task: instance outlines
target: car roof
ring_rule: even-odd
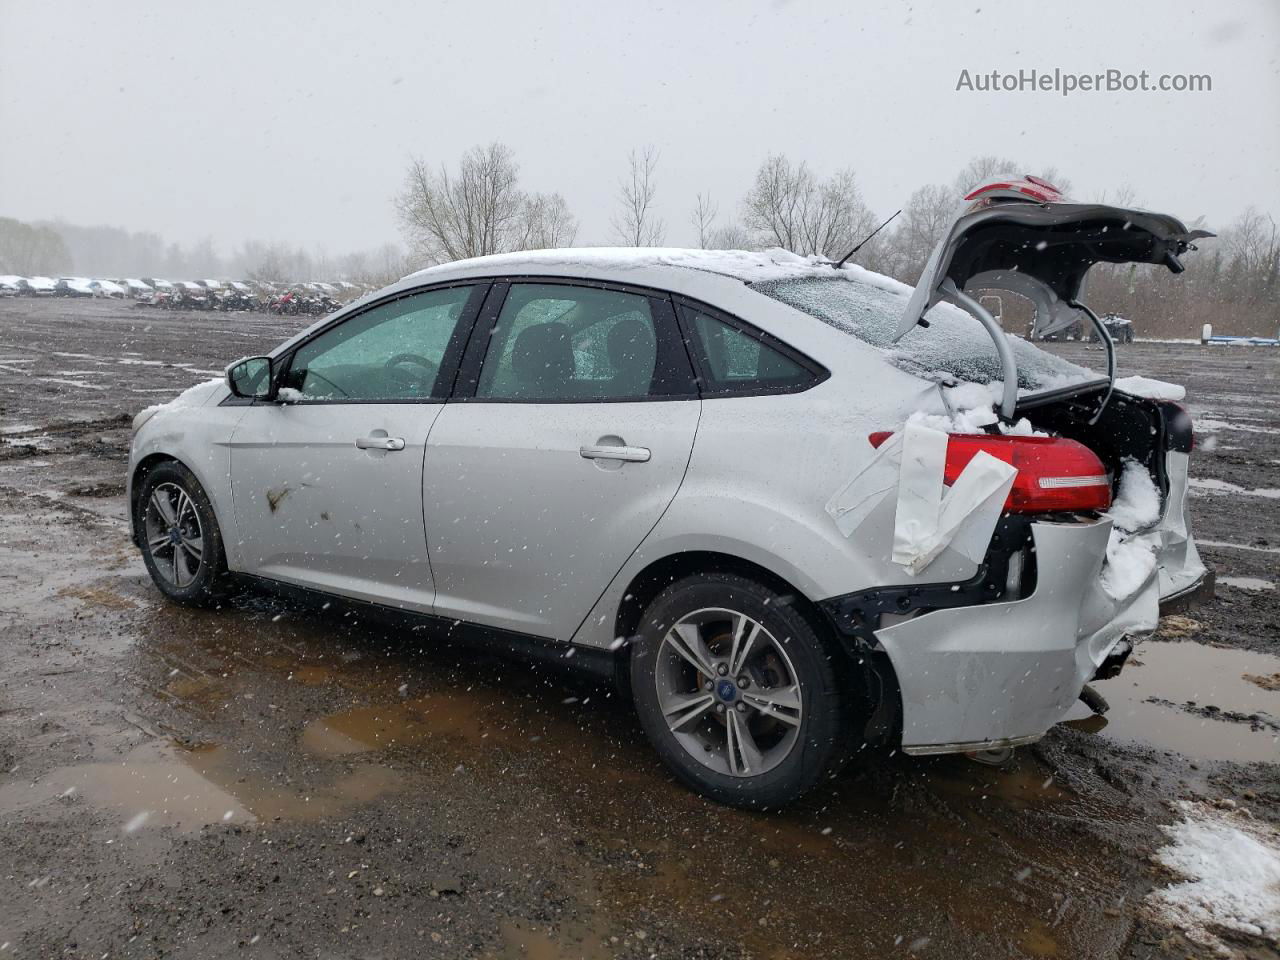
[[[852,264],[837,271],[830,261],[820,257],[804,257],[778,248],[760,251],[665,248],[594,247],[522,251],[461,260],[426,268],[409,275],[400,282],[406,286],[469,277],[516,275],[576,276],[614,279],[620,282],[651,283],[678,289],[666,282],[694,272],[725,277],[746,283],[813,277],[833,277],[843,273],[849,277],[909,294],[910,287]]]

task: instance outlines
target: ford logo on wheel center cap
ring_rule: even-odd
[[[725,679],[721,679],[716,686],[717,694],[724,702],[730,702],[734,700],[737,694],[737,690],[736,686],[731,680]]]

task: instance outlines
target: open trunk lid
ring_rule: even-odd
[[[975,202],[959,214],[933,252],[893,335],[896,341],[918,324],[929,326],[924,314],[938,302],[949,301],[968,311],[985,326],[995,343],[1005,370],[1001,414],[1012,417],[1017,400],[1017,378],[1013,352],[997,322],[971,294],[979,290],[1006,290],[1029,299],[1035,306],[1034,336],[1043,336],[1079,323],[1092,324],[1110,351],[1110,340],[1097,316],[1078,299],[1086,273],[1096,262],[1163,264],[1176,273],[1184,269],[1179,257],[1198,238],[1212,235],[1202,230],[1189,230],[1177,217],[1110,205],[1064,202],[1055,189],[1033,179],[981,187],[966,198]],[[1109,377],[1114,381],[1114,360],[1109,351]]]

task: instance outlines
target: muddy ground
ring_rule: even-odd
[[[1263,820],[1280,821],[1280,741],[1269,721],[1280,716],[1277,563],[1280,558],[1280,351],[1140,343],[1122,350],[1122,370],[1187,383],[1198,433],[1196,530],[1224,585],[1210,606],[1168,621],[1120,678],[1099,684],[1113,711],[1061,725],[1002,769],[955,758],[866,757],[790,811],[755,815],[721,808],[681,790],[661,768],[616,696],[570,674],[459,648],[434,635],[247,593],[217,613],[162,604],[127,537],[122,479],[132,413],[290,335],[302,321],[254,316],[155,313],[116,303],[0,300],[0,956],[41,957],[830,957],[1149,957],[1213,955],[1152,917],[1143,897],[1172,878],[1150,863],[1178,799],[1232,800]],[[1227,933],[1230,947],[1251,958],[1278,955],[1263,942]]]

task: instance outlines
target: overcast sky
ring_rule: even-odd
[[[698,191],[709,192],[732,217],[756,167],[768,152],[783,152],[824,172],[852,166],[874,211],[887,216],[924,182],[949,181],[972,154],[996,153],[1063,170],[1084,197],[1128,182],[1143,205],[1220,226],[1251,203],[1280,216],[1280,4],[1273,0],[1216,0],[1192,3],[1079,0],[1049,6],[988,0],[941,4],[715,1],[666,3],[383,2],[58,3],[0,0],[0,216],[118,225],[186,243],[209,235],[224,254],[246,239],[281,240],[334,254],[400,239],[391,205],[410,154],[452,163],[470,145],[500,139],[515,149],[526,189],[562,192],[580,221],[579,243],[607,243],[617,181],[630,148],[652,142],[660,151],[658,207],[672,245],[692,242],[688,214]],[[974,73],[1023,69],[1211,74],[1209,93],[980,93],[955,90],[962,68]]]

